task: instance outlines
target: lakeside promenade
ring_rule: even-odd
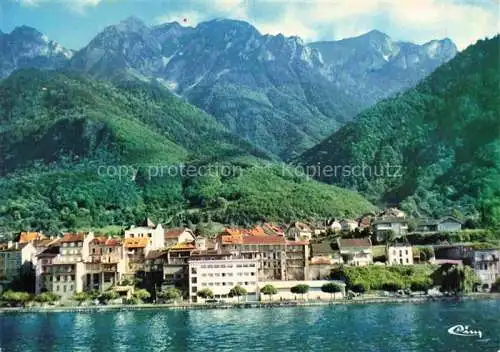
[[[500,300],[500,293],[475,293],[458,296],[431,296],[409,297],[359,297],[352,299],[348,299],[324,301],[311,300],[309,301],[255,302],[200,304],[189,303],[153,304],[119,305],[60,306],[28,307],[4,307],[0,308],[0,314],[11,313],[58,313],[65,312],[88,313],[110,311],[123,311],[146,310],[164,309],[171,310],[189,310],[227,309],[272,308],[301,307],[339,305],[382,304],[417,304],[440,301],[487,300]]]

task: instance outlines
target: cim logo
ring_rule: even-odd
[[[453,326],[448,329],[448,333],[453,335],[460,336],[470,337],[471,336],[478,336],[480,340],[482,337],[482,332],[478,330],[470,330],[468,326],[460,325],[457,325]]]

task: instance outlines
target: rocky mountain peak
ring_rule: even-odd
[[[138,18],[134,16],[132,16],[122,21],[118,24],[114,26],[117,30],[125,32],[141,32],[149,29],[149,28],[143,21]]]

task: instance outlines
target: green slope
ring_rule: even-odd
[[[500,36],[491,39],[478,42],[438,69],[414,89],[384,101],[360,114],[355,121],[347,125],[297,159],[297,164],[306,165],[338,166],[339,172],[319,177],[322,181],[356,189],[373,201],[385,204],[399,204],[413,214],[438,215],[453,213],[480,217],[487,226],[500,223],[500,59],[499,54]],[[343,166],[359,166],[371,171],[354,175],[341,171]],[[394,173],[400,171],[401,176]]]
[[[148,215],[157,221],[179,223],[215,220],[223,222],[248,223],[262,218],[284,222],[300,217],[312,218],[346,214],[353,215],[372,209],[372,205],[355,193],[339,189],[333,189],[300,176],[291,176],[269,160],[266,154],[224,129],[214,118],[171,94],[159,85],[118,78],[113,83],[97,81],[69,72],[46,72],[28,70],[17,72],[0,82],[0,166],[0,235],[31,229],[53,232],[64,230],[130,224]],[[182,164],[190,165],[196,170],[195,174],[178,171]],[[236,170],[228,174],[225,170]]]

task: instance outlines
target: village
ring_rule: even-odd
[[[182,301],[192,304],[222,302],[292,301],[299,299],[326,300],[347,298],[351,295],[364,292],[368,289],[331,275],[335,270],[352,267],[415,267],[426,265],[466,265],[472,269],[478,280],[475,290],[485,292],[497,289],[500,275],[500,249],[485,244],[478,246],[470,241],[448,241],[450,235],[464,233],[462,221],[450,216],[439,219],[409,219],[404,212],[391,207],[377,214],[365,214],[356,220],[329,220],[319,224],[294,222],[285,227],[264,223],[249,228],[226,227],[214,237],[203,237],[188,227],[168,228],[147,219],[124,230],[123,236],[103,236],[92,232],[78,233],[65,233],[61,236],[48,235],[38,232],[21,232],[16,240],[0,244],[0,292],[5,301],[26,301],[33,297],[41,302],[58,301],[62,302],[81,301],[135,303],[145,301],[151,302]],[[384,282],[387,291],[407,291],[411,288]],[[426,291],[431,289],[430,285],[419,290]],[[412,284],[411,289],[422,286]]]

